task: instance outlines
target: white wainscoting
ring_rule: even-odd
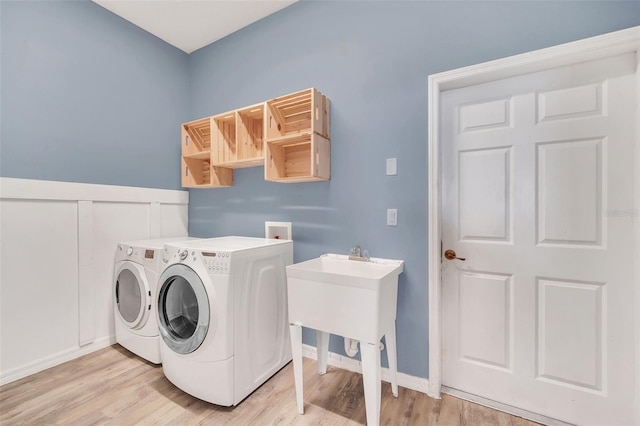
[[[186,236],[188,228],[188,192],[182,191],[8,178],[0,178],[0,384],[4,384],[115,343],[113,313],[112,278],[116,243],[120,241],[180,236]]]

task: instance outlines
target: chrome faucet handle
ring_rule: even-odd
[[[355,245],[351,250],[351,254],[352,256],[361,257],[361,249],[360,245]]]

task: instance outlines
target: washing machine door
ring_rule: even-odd
[[[115,276],[114,289],[115,311],[122,323],[131,329],[140,329],[145,325],[148,319],[151,308],[151,291],[142,266],[131,262],[123,262],[116,270]]]
[[[188,354],[196,350],[203,342],[211,326],[210,321],[210,307],[206,288],[197,273],[187,266],[180,264],[170,265],[164,272],[159,279],[160,289],[158,295],[158,322],[160,335],[168,347],[178,354]]]

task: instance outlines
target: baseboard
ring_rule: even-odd
[[[399,372],[397,374],[397,381],[399,386],[426,394],[428,393],[428,379],[413,376]],[[343,356],[329,351],[328,365],[362,374],[362,369],[361,362],[355,359]],[[309,345],[303,344],[302,353],[304,357],[317,360],[317,348]],[[390,373],[388,368],[382,367],[382,380],[386,382],[390,382]]]
[[[97,340],[92,343],[81,347],[77,347],[51,355],[29,363],[23,366],[4,372],[0,373],[0,385],[4,385],[20,379],[58,365],[112,345],[116,343],[115,336],[107,336]]]

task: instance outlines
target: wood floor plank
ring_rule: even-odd
[[[184,393],[165,378],[160,367],[144,361],[117,345],[104,349],[0,387],[0,422],[2,426],[25,425],[54,425],[75,426],[104,425],[124,426],[137,425],[182,426],[209,425],[257,426],[299,426],[355,426],[367,424],[362,375],[330,366],[325,375],[318,375],[316,361],[307,359],[303,361],[305,414],[299,416],[297,409],[292,364],[287,365],[236,407],[222,407],[207,403]],[[490,425],[511,426],[534,426],[535,423],[446,395],[438,401],[419,392],[403,388],[399,388],[399,398],[393,398],[389,383],[382,383],[381,425],[424,426]]]
[[[407,413],[408,416],[404,417],[404,424],[407,426],[413,425],[436,426],[440,424],[445,425],[449,424],[439,421],[440,412],[443,399],[437,399],[426,397],[422,394],[415,391],[399,388],[399,396],[405,393],[410,393],[414,396],[415,400],[410,412]]]
[[[442,399],[438,413],[438,417],[437,424],[453,426],[460,426],[465,425],[463,414],[463,401],[457,398],[445,394]]]

